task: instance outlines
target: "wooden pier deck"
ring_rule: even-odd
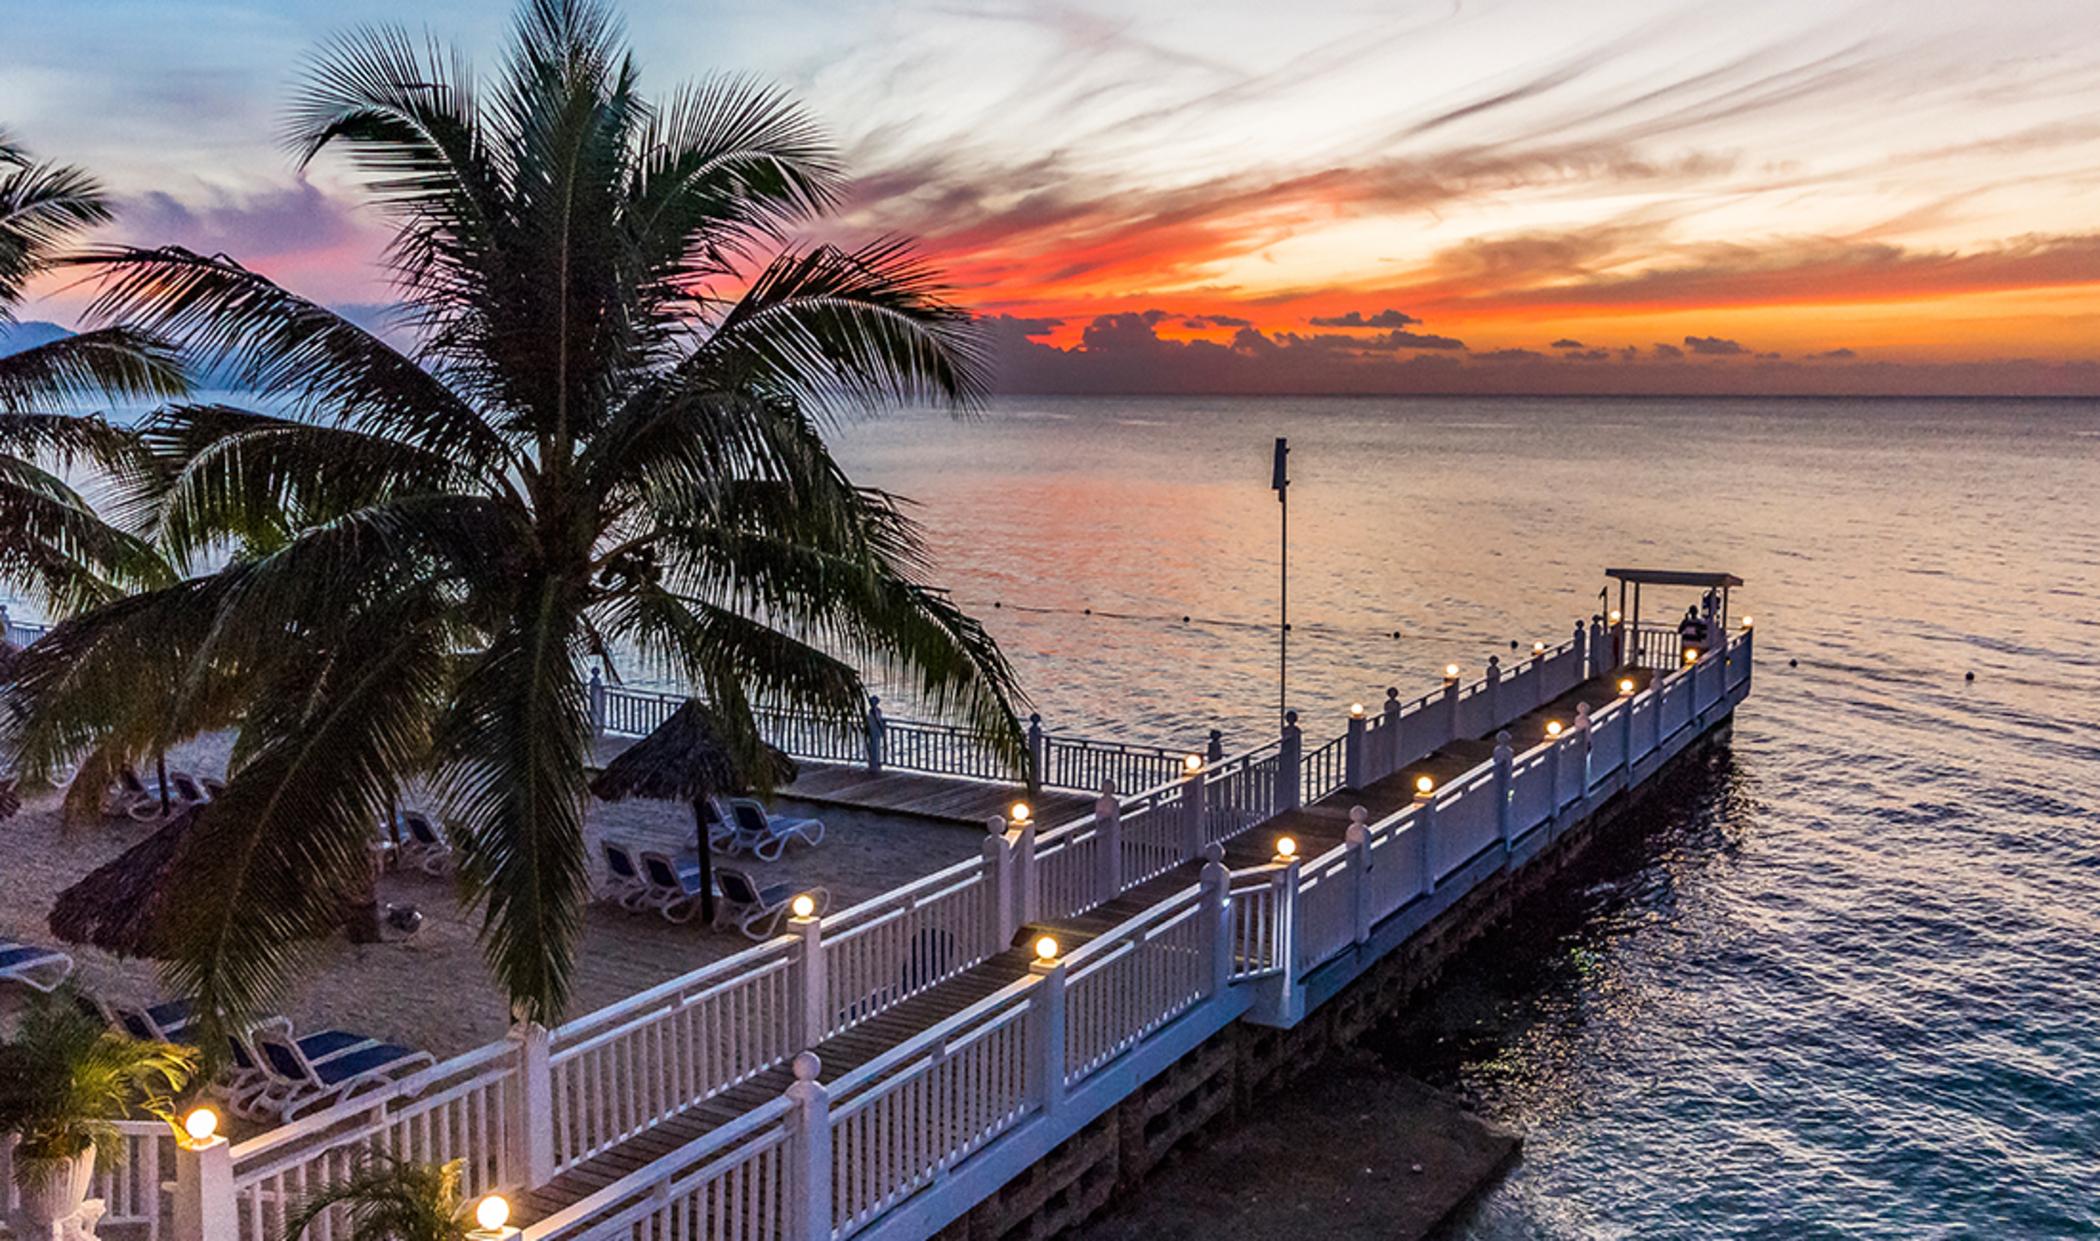
[[[1199,880],[1201,862],[1187,862],[1078,915],[1023,925],[1010,948],[813,1047],[822,1064],[818,1080],[828,1084],[1027,975],[1032,956],[1027,946],[1045,932],[1055,935],[1066,952],[1110,931]],[[1277,838],[1287,834],[1297,839],[1300,857],[1315,858],[1344,840],[1352,807],[1362,805],[1375,822],[1413,801],[1417,776],[1427,774],[1440,786],[1489,760],[1496,742],[1493,735],[1457,740],[1361,789],[1344,787],[1305,807],[1272,816],[1224,844],[1225,864],[1236,870],[1271,862]],[[871,775],[863,769],[810,764],[786,796],[981,823],[1018,799],[1029,800],[1046,828],[1091,812],[1093,800],[1073,793],[1029,796],[1019,788],[895,772]],[[517,1200],[513,1224],[528,1224],[559,1211],[780,1096],[794,1080],[785,1063],[731,1087],[560,1175]],[[1548,720],[1574,721],[1579,703],[1598,709],[1618,696],[1616,681],[1630,674],[1644,690],[1654,674],[1624,671],[1590,679],[1505,725],[1519,750],[1538,742]]]

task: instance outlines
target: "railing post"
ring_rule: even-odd
[[[1662,682],[1659,678],[1650,685],[1655,700],[1651,705],[1651,743],[1648,751],[1652,754],[1659,752],[1665,735],[1664,726],[1664,696]],[[1692,706],[1697,707],[1696,689],[1699,672],[1695,667],[1690,685],[1685,687],[1694,692]]]
[[[1578,683],[1594,674],[1591,670],[1588,653],[1587,630],[1579,618],[1574,625],[1572,655],[1574,667],[1582,674],[1573,679]]]
[[[1546,664],[1547,656],[1544,650],[1540,649],[1534,653],[1532,659],[1534,694],[1533,707],[1543,707],[1551,698],[1546,686]]]
[[[1501,671],[1498,654],[1489,657],[1485,674],[1485,692],[1487,703],[1488,727],[1499,727],[1503,722],[1500,701],[1500,687]]]
[[[603,737],[607,727],[607,692],[599,668],[593,667],[590,671],[588,685],[588,709],[594,737]]]
[[[1281,733],[1276,780],[1276,812],[1281,813],[1298,809],[1301,804],[1300,787],[1302,756],[1302,734],[1297,722],[1298,716],[1295,711],[1287,711]]]
[[[1381,761],[1381,769],[1377,774],[1377,778],[1383,778],[1398,770],[1403,763],[1403,756],[1401,735],[1403,716],[1398,687],[1388,687],[1383,708],[1384,720],[1382,729],[1384,754]]]
[[[793,1059],[794,1080],[785,1093],[793,1105],[789,1113],[789,1225],[786,1235],[794,1241],[829,1241],[833,1234],[831,1130],[827,1090],[817,1079],[822,1063],[816,1054],[806,1050]]]
[[[1277,1013],[1287,1021],[1295,1021],[1300,1005],[1296,989],[1298,965],[1296,957],[1296,900],[1301,870],[1301,859],[1294,855],[1288,859],[1276,859],[1280,863],[1271,875],[1277,932],[1276,958],[1279,968],[1277,979]]]
[[[1495,747],[1492,754],[1498,830],[1507,857],[1513,849],[1514,829],[1513,784],[1513,750],[1510,733],[1504,730],[1497,733]]]
[[[1444,721],[1444,734],[1446,743],[1459,739],[1459,709],[1460,677],[1455,673],[1447,673],[1443,681],[1443,691],[1440,706]]]
[[[1039,713],[1031,713],[1027,734],[1027,742],[1029,757],[1029,770],[1026,781],[1027,786],[1031,792],[1038,791],[1048,777],[1046,765],[1046,740]]]
[[[1095,815],[1099,874],[1098,898],[1105,901],[1119,894],[1123,888],[1123,854],[1120,818],[1120,805],[1114,780],[1103,780],[1102,792],[1095,805]]]
[[[1354,806],[1350,812],[1350,823],[1345,835],[1345,841],[1350,850],[1348,869],[1352,876],[1352,888],[1354,900],[1354,942],[1360,946],[1368,941],[1375,916],[1370,897],[1371,858],[1369,844],[1368,811],[1364,806]]]
[[[1206,859],[1200,874],[1206,918],[1211,928],[1212,971],[1211,995],[1222,994],[1230,984],[1235,962],[1229,870],[1223,864],[1222,846],[1213,844],[1206,847]]]
[[[176,1143],[175,1187],[172,1220],[174,1241],[239,1241],[239,1217],[230,1144],[224,1136],[216,1134],[200,1142],[183,1135]],[[157,1199],[158,1185],[150,1188]]]
[[[1422,878],[1420,891],[1424,895],[1433,894],[1437,887],[1436,854],[1434,843],[1436,810],[1434,789],[1425,790],[1418,788],[1413,797],[1419,867]]]
[[[1037,959],[1030,964],[1030,972],[1037,980],[1032,992],[1031,1012],[1034,1022],[1030,1040],[1031,1060],[1031,1093],[1038,1100],[1042,1115],[1049,1116],[1059,1111],[1064,1101],[1066,1060],[1065,1015],[1066,968],[1062,955],[1050,960]]]
[[[1215,764],[1223,761],[1225,757],[1225,751],[1222,732],[1219,728],[1212,728],[1209,732],[1205,756],[1207,764]]]
[[[867,752],[867,768],[870,774],[880,775],[884,760],[884,718],[880,706],[880,697],[870,695],[866,726]]]
[[[1634,758],[1633,731],[1633,696],[1629,695],[1624,698],[1619,723],[1621,734],[1621,766],[1626,775],[1626,783],[1630,786]],[[1655,682],[1651,681],[1651,693],[1653,693]]]
[[[799,949],[802,980],[800,1015],[801,1040],[807,1049],[823,1042],[828,1033],[826,960],[822,942],[822,916],[813,915],[809,917],[790,916],[789,927],[801,940]]]
[[[1592,784],[1591,759],[1593,746],[1592,727],[1587,702],[1577,705],[1575,730],[1580,738],[1580,757],[1581,775],[1579,800],[1587,802]]]
[[[551,1061],[551,1033],[546,1027],[528,1020],[515,1021],[508,1035],[517,1044],[517,1107],[511,1112],[511,1166],[525,1189],[535,1189],[553,1179],[556,1170],[554,1098]]]
[[[1183,857],[1191,861],[1201,857],[1207,840],[1206,787],[1207,769],[1199,765],[1192,769],[1184,768],[1187,774],[1182,786],[1183,828]]]
[[[1547,822],[1548,840],[1557,836],[1560,828],[1561,796],[1561,754],[1565,744],[1562,738],[1552,738],[1548,744],[1544,760],[1545,783],[1549,793]]]
[[[1605,655],[1606,649],[1603,639],[1605,635],[1600,618],[1592,617],[1590,624],[1588,645],[1591,655],[1589,676],[1600,676],[1612,669],[1607,664]],[[1619,662],[1626,662],[1622,654]]]
[[[1014,889],[1014,912],[1017,919],[1016,930],[1021,926],[1034,922],[1039,915],[1039,895],[1037,891],[1036,821],[1031,817],[1009,835],[1012,854],[1012,881]]]
[[[1011,850],[1003,818],[995,815],[987,819],[987,836],[980,850],[988,872],[991,898],[988,903],[989,921],[987,955],[994,955],[1010,943],[1019,926],[1012,873]]]
[[[1366,765],[1366,719],[1362,704],[1353,704],[1348,721],[1344,747],[1344,782],[1347,787],[1360,790],[1369,783]]]

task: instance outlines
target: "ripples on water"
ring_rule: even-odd
[[[848,428],[841,447],[859,478],[915,496],[940,550],[944,574],[1006,644],[1050,725],[1184,744],[1216,725],[1245,745],[1274,726],[1275,505],[1267,486],[1270,436],[1293,438],[1293,702],[1326,735],[1350,701],[1427,688],[1447,659],[1476,666],[1513,640],[1554,639],[1592,607],[1606,563],[1728,569],[1749,579],[1738,606],[1756,615],[1762,665],[1728,751],[1678,781],[1567,893],[1471,951],[1428,1006],[1398,1017],[1374,1039],[1389,1061],[1452,1088],[1529,1134],[1524,1159],[1459,1229],[1464,1236],[2052,1236],[2100,1234],[2100,636],[2099,409],[2071,403],[1845,402],[1072,400],[1009,402],[971,426],[920,416]],[[1137,622],[1084,616],[1085,607],[1155,617]],[[1069,610],[1022,614],[993,601]]]

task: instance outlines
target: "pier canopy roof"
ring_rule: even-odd
[[[1744,580],[1730,573],[1646,569],[1606,568],[1606,576],[1624,583],[1712,588],[1729,588],[1744,586]]]

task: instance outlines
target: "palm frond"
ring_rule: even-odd
[[[767,266],[685,365],[727,387],[747,386],[783,395],[827,417],[926,401],[973,408],[987,393],[990,355],[973,316],[944,300],[936,275],[902,243],[892,239],[849,251],[828,244],[784,253]]]
[[[111,219],[102,187],[84,171],[69,166],[31,162],[19,147],[9,146],[6,160],[0,160],[6,175],[0,175],[0,323],[12,322],[12,306],[20,300],[27,281],[47,268],[55,251],[77,234]]]
[[[0,411],[28,412],[40,405],[76,404],[99,396],[123,400],[172,398],[188,391],[178,355],[167,344],[148,334],[125,326],[112,326],[67,337],[0,357]]]

